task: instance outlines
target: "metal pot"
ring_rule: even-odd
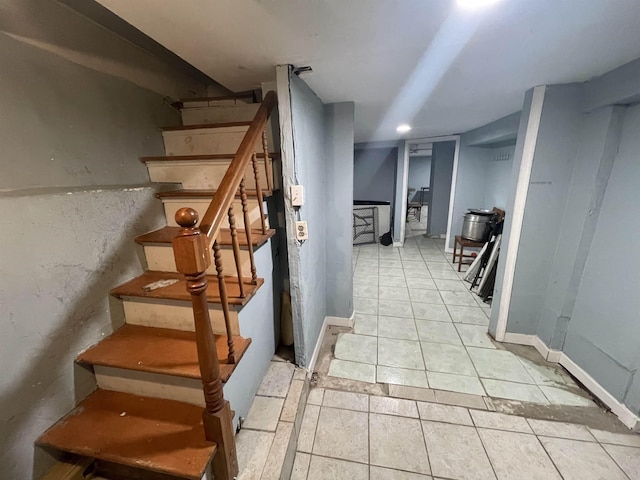
[[[491,229],[492,221],[495,215],[492,211],[486,213],[468,213],[464,215],[464,218],[461,237],[472,241],[483,242],[488,242]]]

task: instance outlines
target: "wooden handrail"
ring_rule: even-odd
[[[266,95],[242,141],[210,204],[201,221],[200,230],[207,236],[209,245],[215,240],[226,218],[228,210],[234,199],[244,175],[249,162],[254,154],[256,143],[260,140],[272,110],[276,104],[276,92],[270,91]]]

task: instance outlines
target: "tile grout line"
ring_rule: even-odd
[[[486,457],[493,472],[496,479],[498,479],[499,478],[496,471],[495,467],[488,453],[485,445],[481,435],[480,434],[477,427],[473,427],[482,447]],[[473,419],[472,417],[472,421],[473,423]]]
[[[599,442],[597,438],[596,437],[596,442],[605,453],[613,462],[623,473],[629,480],[633,480],[622,467],[616,460],[603,445],[603,444]],[[619,445],[623,447],[625,446],[621,445]],[[630,447],[628,448],[632,448],[634,447]],[[640,449],[638,449],[639,451],[640,453]]]
[[[545,446],[543,442],[539,439],[537,435],[536,436],[536,440],[537,439],[539,444],[542,446],[543,450],[549,459],[556,470],[560,478],[564,478],[564,477],[561,472],[559,467],[554,460]]]
[[[423,419],[421,418],[419,409],[416,401],[416,407],[418,411],[418,420],[422,434],[422,436],[425,446],[425,450],[427,454],[427,460],[429,467],[430,474],[433,479],[434,474],[435,475],[433,471],[432,464],[427,443],[426,435],[424,430]]]

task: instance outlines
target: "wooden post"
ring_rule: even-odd
[[[248,209],[248,201],[245,186],[244,176],[240,183],[239,189],[240,193],[245,227],[245,231],[248,247],[250,259],[250,265],[252,277],[252,282],[255,286],[257,283],[257,272],[254,257],[252,237],[252,232],[250,224]]]
[[[241,262],[241,256],[239,242],[237,235],[237,230],[234,211],[233,210],[233,203],[229,208],[228,215],[232,245],[237,274],[239,283],[240,296],[244,298],[245,296],[242,271]]]
[[[263,199],[263,195],[260,183],[259,176],[259,167],[257,161],[257,155],[254,153],[252,156],[252,162],[254,173],[255,182],[256,188],[256,192],[260,215],[261,219],[261,223],[262,233],[266,235],[266,228],[264,210]]]
[[[271,165],[271,160],[269,156],[267,133],[266,127],[262,134],[262,142],[264,157],[265,167],[265,171],[266,179],[268,190],[273,191],[272,178],[273,173]]]
[[[215,341],[210,321],[206,291],[207,287],[206,271],[211,263],[207,237],[196,226],[198,222],[198,213],[190,208],[182,208],[176,213],[175,220],[181,227],[179,235],[172,241],[177,270],[185,275],[188,293],[190,293],[193,307],[198,358],[202,381],[205,401],[205,409],[203,413],[203,422],[206,440],[217,443],[217,452],[212,462],[213,474],[216,479],[231,480],[239,474],[233,426],[233,417],[229,402],[224,399],[222,383]]]
[[[221,303],[225,323],[225,327],[227,334],[228,353],[227,360],[229,364],[235,363],[235,358],[233,342],[233,337],[231,331],[229,306],[228,305],[228,298],[222,263],[221,250],[219,243],[215,240],[213,246],[215,268],[216,267]],[[238,282],[242,282],[242,278],[238,278]]]

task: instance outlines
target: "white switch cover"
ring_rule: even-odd
[[[295,221],[296,235],[296,239],[299,240],[307,240],[308,238],[307,222],[305,221],[297,221],[296,223]]]
[[[304,193],[302,185],[291,185],[291,202],[292,206],[297,207],[304,205]]]

